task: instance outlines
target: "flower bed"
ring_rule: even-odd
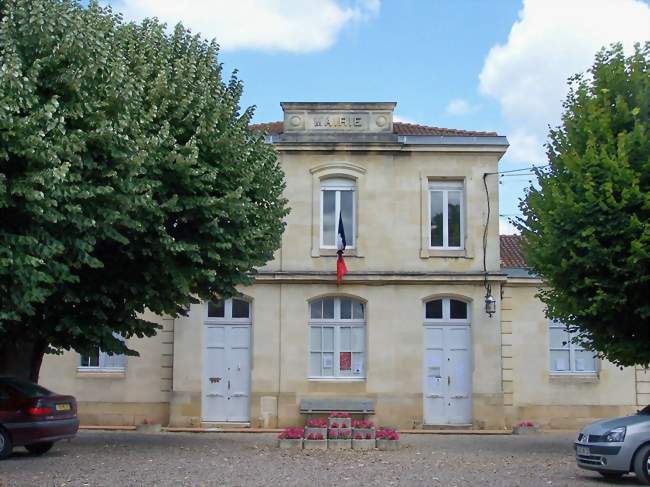
[[[328,419],[329,423],[329,428],[351,428],[351,418],[349,413],[341,412],[331,412]]]
[[[287,449],[331,449],[335,450],[346,449],[367,450],[377,448],[381,450],[395,450],[399,448],[399,435],[395,429],[387,428],[380,428],[375,430],[373,422],[366,420],[352,420],[349,413],[332,412],[327,419],[322,418],[308,419],[304,428],[286,428],[278,437],[279,447]]]
[[[304,444],[304,450],[326,450],[328,445],[327,444],[327,440],[322,433],[310,433],[305,435]]]
[[[354,439],[357,439],[357,434],[360,434],[362,439],[366,440],[375,439],[375,432],[374,425],[372,421],[364,420],[352,420],[353,436]]]
[[[348,428],[330,428],[328,431],[328,449],[350,449],[352,445],[351,441],[352,437],[352,431]]]
[[[368,430],[354,430],[353,438],[352,443],[352,448],[356,450],[363,450],[374,449],[376,445],[376,442],[373,434]],[[366,431],[365,435],[361,431]]]
[[[317,419],[311,419],[307,420],[306,425],[304,431],[304,437],[306,438],[312,434],[320,434],[324,438],[327,436],[328,420],[323,418],[319,418]]]
[[[518,435],[527,435],[534,434],[538,433],[538,428],[533,422],[529,421],[522,421],[516,425],[513,429],[513,434]]]
[[[397,450],[399,447],[399,440],[400,436],[395,429],[385,428],[380,428],[376,433],[376,444],[378,449],[383,450]]]
[[[283,449],[302,449],[303,443],[303,428],[286,428],[283,432],[278,435],[278,446]]]

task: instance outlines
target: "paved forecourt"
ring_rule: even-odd
[[[519,486],[605,486],[597,474],[580,470],[575,466],[572,447],[573,435],[565,433],[530,436],[478,436],[402,435],[402,448],[396,452],[366,451],[311,451],[289,452],[276,449],[275,435],[231,433],[205,434],[181,433],[146,434],[131,432],[81,431],[75,440],[57,444],[51,452],[41,457],[30,456],[22,449],[17,449],[10,459],[0,462],[0,486],[55,485],[77,486],[150,485],[228,485],[263,486],[272,485],[295,486],[344,485],[354,481],[359,485]],[[618,485],[637,485],[631,476]]]

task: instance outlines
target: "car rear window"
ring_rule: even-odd
[[[31,382],[11,377],[0,377],[0,384],[10,387],[19,393],[28,397],[38,397],[55,395],[54,393],[38,385]]]

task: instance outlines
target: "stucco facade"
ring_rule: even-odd
[[[175,426],[197,426],[219,422],[218,400],[230,399],[230,366],[246,376],[237,395],[239,421],[259,428],[301,424],[300,401],[306,398],[363,398],[375,400],[376,420],[408,429],[426,424],[461,424],[482,428],[501,428],[526,419],[551,427],[566,427],[606,415],[632,411],[650,397],[645,371],[621,370],[603,362],[594,374],[552,374],[549,370],[548,324],[541,303],[534,297],[540,281],[502,270],[498,229],[498,162],[507,149],[507,139],[492,133],[458,131],[393,123],[393,104],[283,104],[284,122],[259,127],[268,132],[268,142],[276,147],[286,178],[286,195],[291,209],[281,245],[273,260],[260,269],[254,285],[239,290],[250,309],[245,319],[212,318],[205,304],[192,306],[185,317],[153,317],[164,327],[156,337],[130,341],[141,357],[129,357],[122,371],[79,368],[79,356],[74,353],[46,357],[41,374],[44,385],[78,397],[83,424],[135,424],[148,417]],[[356,325],[363,340],[348,352],[341,341],[331,353],[324,348],[314,351],[313,330],[331,329],[334,337],[343,336],[352,321],[315,323],[309,306],[321,299],[358,303],[364,317]],[[351,245],[343,252],[348,271],[340,286],[336,282],[336,248],[324,244],[325,192],[334,181],[355,198],[345,231]],[[235,358],[223,370],[213,363],[223,347],[217,333],[245,332],[245,360]],[[444,245],[432,245],[440,230],[434,225],[435,198],[445,202]],[[491,317],[485,311],[486,285],[498,303]],[[469,412],[462,417],[453,414],[454,404],[462,404]],[[437,347],[435,336],[450,336],[448,345]],[[333,367],[334,373],[313,373],[314,367]],[[444,316],[428,303],[444,303]],[[462,317],[449,314],[452,306],[460,306]],[[336,211],[343,218],[343,205],[337,198]]]

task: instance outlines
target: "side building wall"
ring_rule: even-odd
[[[502,383],[507,426],[514,426],[518,421],[530,420],[546,428],[573,429],[598,419],[635,413],[637,409],[650,395],[644,397],[641,391],[650,390],[650,374],[633,368],[621,369],[606,361],[600,361],[596,374],[555,374],[550,372],[550,361],[548,321],[545,316],[543,304],[535,296],[541,285],[541,281],[528,279],[519,281],[511,280],[504,287],[501,308],[502,363]]]
[[[88,425],[132,425],[141,423],[145,419],[151,419],[164,424],[168,424],[169,412],[169,400],[172,387],[174,319],[161,317],[148,313],[143,318],[161,325],[162,329],[152,338],[135,338],[128,340],[128,346],[139,352],[140,357],[126,357],[125,371],[119,372],[92,371],[79,369],[79,354],[75,352],[65,352],[60,355],[45,355],[43,362],[39,382],[46,387],[62,394],[69,394],[75,396],[78,402],[78,411],[81,424]]]

